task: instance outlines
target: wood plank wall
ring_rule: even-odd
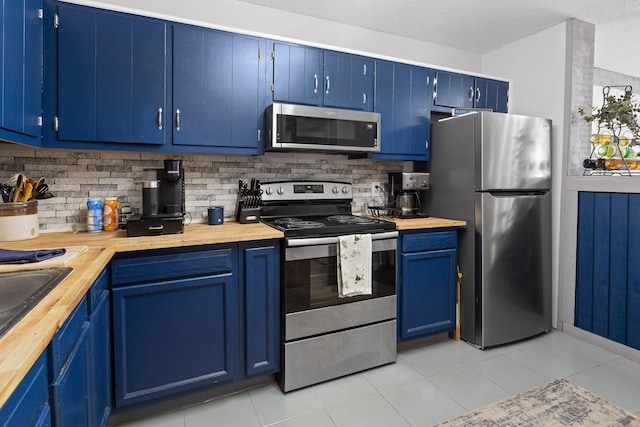
[[[578,198],[578,226],[576,278],[576,304],[574,326],[637,349],[640,349],[640,194],[580,192]]]

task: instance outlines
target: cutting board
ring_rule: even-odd
[[[39,262],[20,264],[0,265],[0,273],[12,272],[30,270],[37,270],[51,268],[57,268],[66,266],[79,255],[88,250],[87,246],[73,246],[65,248],[66,254]]]

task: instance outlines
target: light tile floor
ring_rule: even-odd
[[[444,337],[430,341],[423,346],[400,351],[396,363],[285,394],[274,383],[162,415],[124,424],[128,427],[202,427],[206,426],[241,427],[275,426],[280,427],[375,427],[428,426],[457,416],[497,400],[522,392],[561,376],[640,416],[640,365],[614,354],[556,331],[514,344],[481,351],[464,342],[451,340]]]

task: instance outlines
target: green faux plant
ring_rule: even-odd
[[[631,132],[634,138],[640,138],[640,126],[638,122],[638,115],[640,112],[640,107],[634,99],[631,90],[626,90],[624,94],[619,96],[611,95],[606,95],[604,103],[602,107],[596,107],[592,108],[593,114],[588,115],[582,107],[577,110],[581,116],[586,122],[591,123],[595,122],[601,130],[603,128],[611,132],[611,134],[619,136],[626,129]]]

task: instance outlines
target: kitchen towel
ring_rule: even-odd
[[[361,295],[369,295],[372,293],[371,270],[372,257],[371,256],[371,234],[357,234],[353,235],[339,236],[337,251],[337,264],[338,292],[340,298]]]
[[[19,264],[39,262],[63,255],[66,253],[66,249],[62,248],[56,248],[54,249],[26,250],[14,250],[0,249],[0,264]]]

